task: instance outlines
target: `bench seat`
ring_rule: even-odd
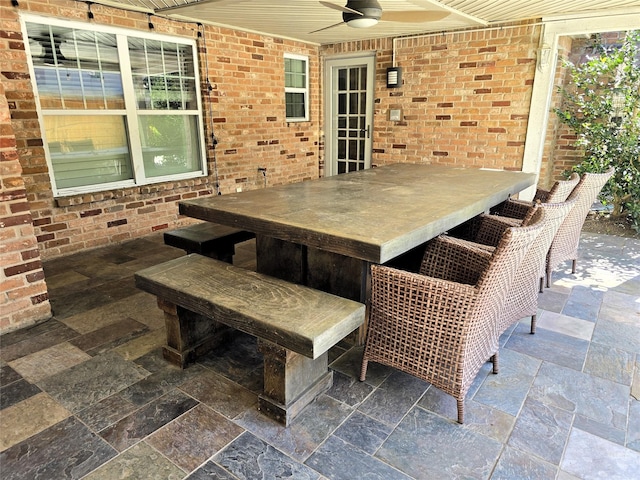
[[[264,355],[264,392],[259,398],[261,410],[286,425],[303,407],[332,385],[332,373],[328,368],[328,350],[364,323],[365,306],[352,300],[248,270],[242,269],[214,259],[195,254],[190,254],[135,273],[136,287],[157,296],[160,308],[164,311],[167,330],[167,344],[163,350],[164,357],[183,368],[198,356],[224,341],[230,333],[228,327],[242,331],[258,338],[259,349]]]
[[[255,238],[255,233],[242,230],[232,227],[209,222],[205,222],[177,229],[164,233],[164,244],[183,249],[187,254],[195,253],[218,259],[232,264],[232,259],[235,252],[235,245],[242,242]]]

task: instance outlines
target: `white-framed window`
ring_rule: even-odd
[[[285,78],[285,89],[286,121],[309,121],[309,62],[307,56],[296,55],[292,54],[284,54]]]
[[[206,166],[196,47],[195,41],[150,33],[125,30],[106,26],[24,15],[22,19],[30,64],[54,195],[63,196],[190,178],[206,175]]]

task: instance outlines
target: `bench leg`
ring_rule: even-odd
[[[328,357],[326,353],[314,360],[264,340],[258,339],[258,349],[264,356],[264,392],[259,397],[259,408],[266,415],[287,426],[296,415],[319,395],[327,390],[332,386],[333,372],[328,369]]]
[[[182,368],[195,361],[196,358],[227,341],[234,332],[233,329],[211,319],[185,309],[172,303],[158,299],[158,305],[164,312],[167,337],[167,343],[163,348],[163,358]]]

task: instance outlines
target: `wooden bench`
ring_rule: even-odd
[[[201,354],[218,345],[228,337],[230,327],[257,337],[259,349],[264,356],[264,391],[259,397],[260,409],[269,416],[286,425],[309,403],[332,385],[332,373],[328,368],[328,350],[346,336],[364,323],[365,306],[352,300],[248,270],[238,268],[223,262],[196,254],[190,254],[135,273],[136,287],[158,296],[158,306],[164,311],[167,333],[167,344],[163,350],[164,357],[183,368]]]
[[[164,233],[164,243],[185,250],[187,254],[196,253],[227,262],[232,263],[233,256],[235,253],[235,245],[255,237],[254,233],[223,225],[207,222],[196,224]]]

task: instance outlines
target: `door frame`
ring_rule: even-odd
[[[551,107],[558,57],[558,48],[559,38],[563,36],[581,35],[602,32],[633,30],[640,28],[640,9],[634,11],[616,12],[604,16],[600,13],[586,13],[580,16],[572,17],[563,16],[543,18],[543,29],[540,40],[537,65],[533,83],[523,160],[522,171],[537,174],[536,183],[539,179]],[[535,184],[519,194],[519,198],[529,200],[533,198],[536,188]],[[546,54],[547,61],[541,61]]]
[[[334,162],[333,152],[337,147],[334,137],[336,117],[334,113],[336,109],[333,82],[333,73],[335,68],[367,65],[367,104],[366,121],[370,131],[365,151],[365,169],[370,168],[373,145],[373,119],[375,94],[376,52],[361,52],[345,55],[338,55],[326,57],[324,61],[324,154],[324,176],[331,176],[337,174]]]

